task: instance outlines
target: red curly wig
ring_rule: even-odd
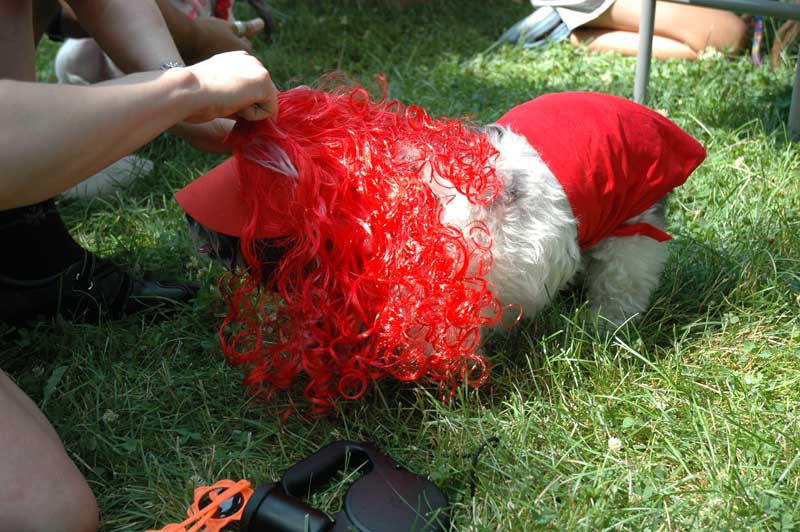
[[[502,308],[485,279],[492,263],[491,236],[480,220],[466,227],[453,227],[442,222],[443,205],[458,192],[475,204],[489,204],[502,189],[491,162],[498,155],[488,140],[459,119],[433,119],[422,109],[385,98],[373,101],[363,88],[350,86],[328,91],[299,88],[281,93],[277,120],[238,123],[230,137],[248,219],[241,232],[241,246],[248,268],[233,273],[225,285],[227,313],[220,335],[228,362],[246,368],[245,386],[268,397],[301,381],[312,411],[324,413],[339,399],[356,399],[364,394],[371,382],[389,376],[404,381],[436,381],[443,397],[451,396],[460,379],[477,386],[486,379],[489,364],[477,353],[481,328],[498,322]],[[265,235],[276,236],[287,249],[274,271],[266,272],[258,257],[259,240]]]

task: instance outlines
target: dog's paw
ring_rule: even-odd
[[[588,318],[597,332],[604,333],[613,333],[629,325],[638,323],[641,319],[643,312],[632,310],[627,311],[621,308],[615,308],[608,304],[606,309],[598,305],[591,305],[588,311]]]

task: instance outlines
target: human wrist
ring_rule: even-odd
[[[190,68],[184,67],[175,67],[165,70],[161,77],[162,81],[167,84],[170,102],[169,104],[174,109],[180,110],[178,120],[182,121],[193,115],[197,111],[199,107],[198,103],[201,99],[199,95],[201,91],[201,84]]]

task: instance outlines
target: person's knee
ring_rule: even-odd
[[[97,503],[87,482],[70,458],[53,428],[32,400],[0,369],[0,448],[3,452],[0,456],[0,521],[2,530],[33,532],[95,532],[98,527]]]
[[[99,525],[99,519],[97,502],[87,482],[62,450],[63,457],[56,460],[48,459],[48,478],[46,482],[27,482],[21,478],[17,480],[16,495],[5,501],[8,505],[0,504],[0,519],[11,530],[30,532],[97,532]]]
[[[95,497],[85,479],[78,472],[70,482],[69,490],[65,490],[59,501],[62,525],[57,529],[70,532],[96,532],[99,527],[99,511]]]
[[[41,486],[48,492],[47,497],[51,502],[52,516],[48,516],[47,520],[59,524],[56,528],[46,528],[50,523],[42,523],[45,527],[42,531],[57,530],[68,532],[94,532],[98,529],[99,514],[96,500],[86,480],[62,449],[62,459],[57,462],[58,471],[52,473],[52,481],[46,486]]]
[[[52,427],[35,404],[0,370],[0,431],[0,447],[3,451],[0,461],[0,521],[2,530],[10,530],[32,532],[95,532],[98,527],[97,503],[87,482],[70,458]]]
[[[677,30],[680,34],[679,39],[689,46],[696,52],[701,52],[709,47],[724,52],[738,53],[744,43],[748,29],[746,24],[739,16],[734,13],[717,9],[701,8],[694,6],[677,6],[681,7],[694,8],[692,12],[697,15],[694,19],[694,24],[687,25]]]
[[[109,64],[104,53],[94,39],[86,38],[84,39],[67,39],[57,52],[54,62],[54,70],[59,83],[77,85],[90,85],[111,79]]]
[[[736,14],[729,12],[721,12],[710,29],[707,45],[721,51],[727,51],[733,53],[737,53],[742,47],[745,41],[748,31],[747,24]]]

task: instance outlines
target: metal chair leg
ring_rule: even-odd
[[[654,30],[655,0],[642,0],[639,27],[639,44],[637,52],[637,58],[634,83],[634,101],[641,104],[645,104],[647,99],[647,89],[650,71],[652,51],[652,43]]]
[[[790,108],[788,122],[788,130],[792,138],[797,139],[800,135],[800,58],[798,58],[793,88]]]

